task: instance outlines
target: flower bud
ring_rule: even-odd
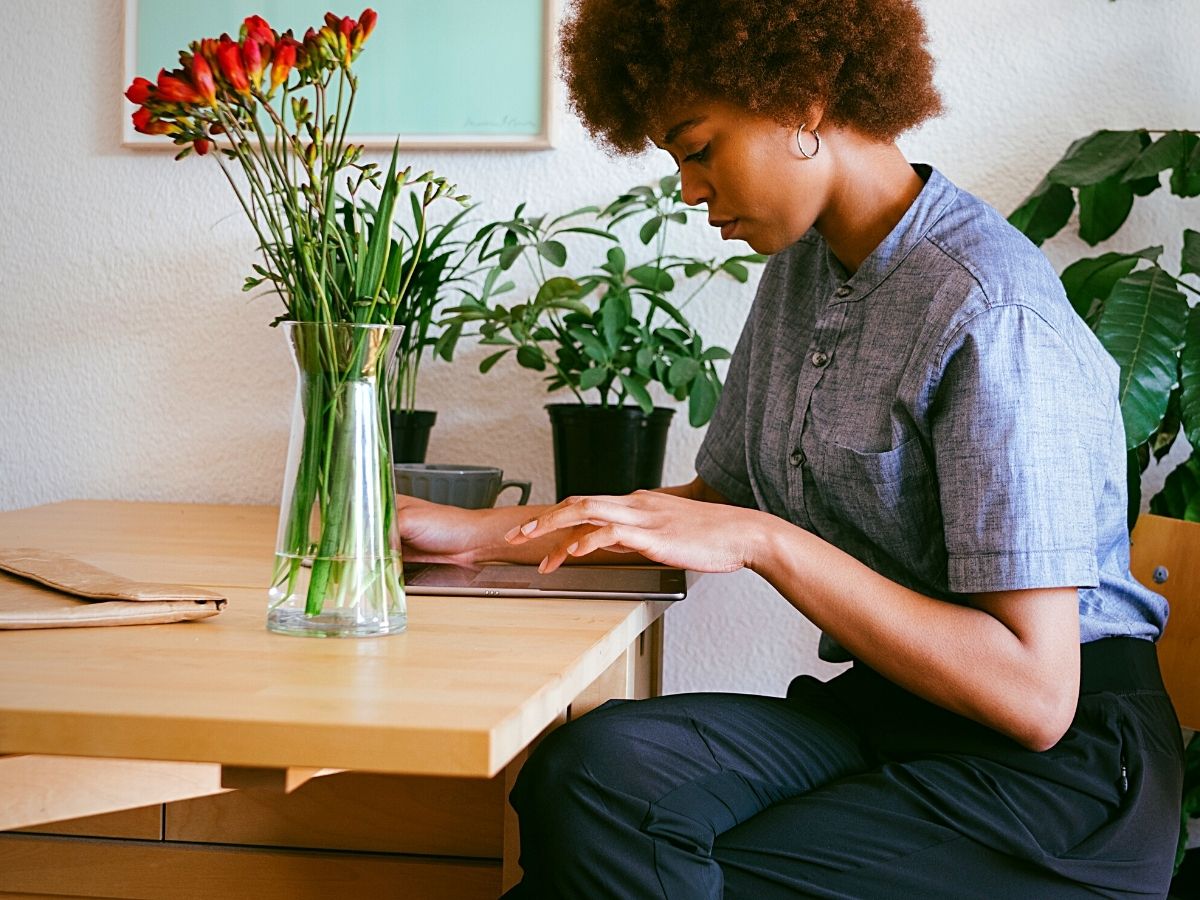
[[[239,93],[245,94],[249,92],[250,84],[245,68],[240,47],[227,36],[223,36],[217,49],[216,56],[220,72],[227,84],[234,90]]]
[[[193,58],[191,70],[193,83],[196,89],[206,103],[210,106],[216,106],[216,87],[213,72],[207,60],[201,55],[197,55]]]
[[[256,38],[248,36],[243,42],[241,49],[247,75],[253,87],[258,87],[261,82],[264,66],[263,56],[260,43]]]
[[[213,145],[211,141],[201,138],[195,141],[193,146],[197,155],[202,156],[206,155]]]
[[[273,49],[276,45],[277,35],[264,18],[258,15],[252,15],[245,19],[242,28],[242,38],[252,38],[260,43],[264,47]]]
[[[140,77],[136,77],[133,81],[125,93],[125,97],[133,103],[140,106],[145,104],[149,100],[154,89],[154,84],[147,79]]]
[[[169,74],[164,70],[160,70],[157,82],[157,98],[168,102],[184,104],[196,104],[202,102],[204,98],[197,92],[190,83],[179,76],[184,73]]]
[[[285,82],[292,68],[296,66],[298,45],[296,41],[289,36],[281,37],[273,55],[271,73],[271,84],[270,91],[274,92],[279,86]],[[305,100],[302,108],[306,109],[307,104]]]
[[[177,129],[173,125],[154,118],[150,110],[143,106],[132,114],[132,120],[135,131],[145,134],[152,135],[168,134]]]

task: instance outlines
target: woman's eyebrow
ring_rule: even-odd
[[[701,116],[689,119],[676,124],[668,130],[663,140],[663,145],[670,145],[684,132],[706,120],[707,116]]]

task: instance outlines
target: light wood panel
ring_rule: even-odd
[[[150,806],[56,822],[15,830],[19,832],[148,840],[158,840],[162,839],[163,819],[163,804],[156,804]]]
[[[31,827],[114,811],[130,809],[174,800],[220,793],[219,768],[216,764],[170,763],[136,760],[95,759],[30,755],[9,757],[0,761],[0,830]]]
[[[666,604],[628,601],[410,597],[409,630],[401,635],[365,640],[307,640],[265,631],[265,593],[258,587],[236,587],[248,554],[269,553],[275,512],[262,508],[76,502],[0,514],[0,543],[17,541],[67,552],[134,578],[167,578],[172,567],[200,587],[220,587],[231,601],[223,613],[207,621],[179,624],[0,633],[0,752],[51,753],[90,756],[221,762],[231,766],[336,768],[403,774],[494,776],[628,647],[664,611]]]
[[[499,862],[429,859],[346,853],[312,853],[118,841],[0,835],[0,893],[62,894],[135,900],[325,900],[332,898],[403,898],[407,900],[495,900],[501,891]]]
[[[250,845],[319,848],[430,855],[502,858],[502,809],[505,802],[503,775],[490,780],[449,778],[386,776],[344,772],[312,780],[290,794],[255,789],[166,805],[165,838],[170,841],[214,842]]]
[[[1182,725],[1193,730],[1200,730],[1200,524],[1146,514],[1139,518],[1132,536],[1131,572],[1144,585],[1168,598],[1170,610],[1166,628],[1158,643],[1158,654],[1164,681]],[[1165,580],[1155,580],[1156,568]]]

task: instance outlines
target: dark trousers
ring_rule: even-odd
[[[525,765],[509,798],[520,817],[522,881],[510,897],[620,898],[956,898],[1165,897],[1178,836],[1182,767],[1181,734],[1149,642],[1119,637],[1083,646],[1081,695],[1072,728],[1054,748],[1038,754],[989,729],[921,700],[859,664],[826,684],[803,676],[792,682],[786,699],[732,694],[675,695],[644,701],[613,701],[548,735]]]

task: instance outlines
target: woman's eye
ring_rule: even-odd
[[[695,152],[684,157],[684,162],[703,162],[707,157],[710,145],[708,143]]]

